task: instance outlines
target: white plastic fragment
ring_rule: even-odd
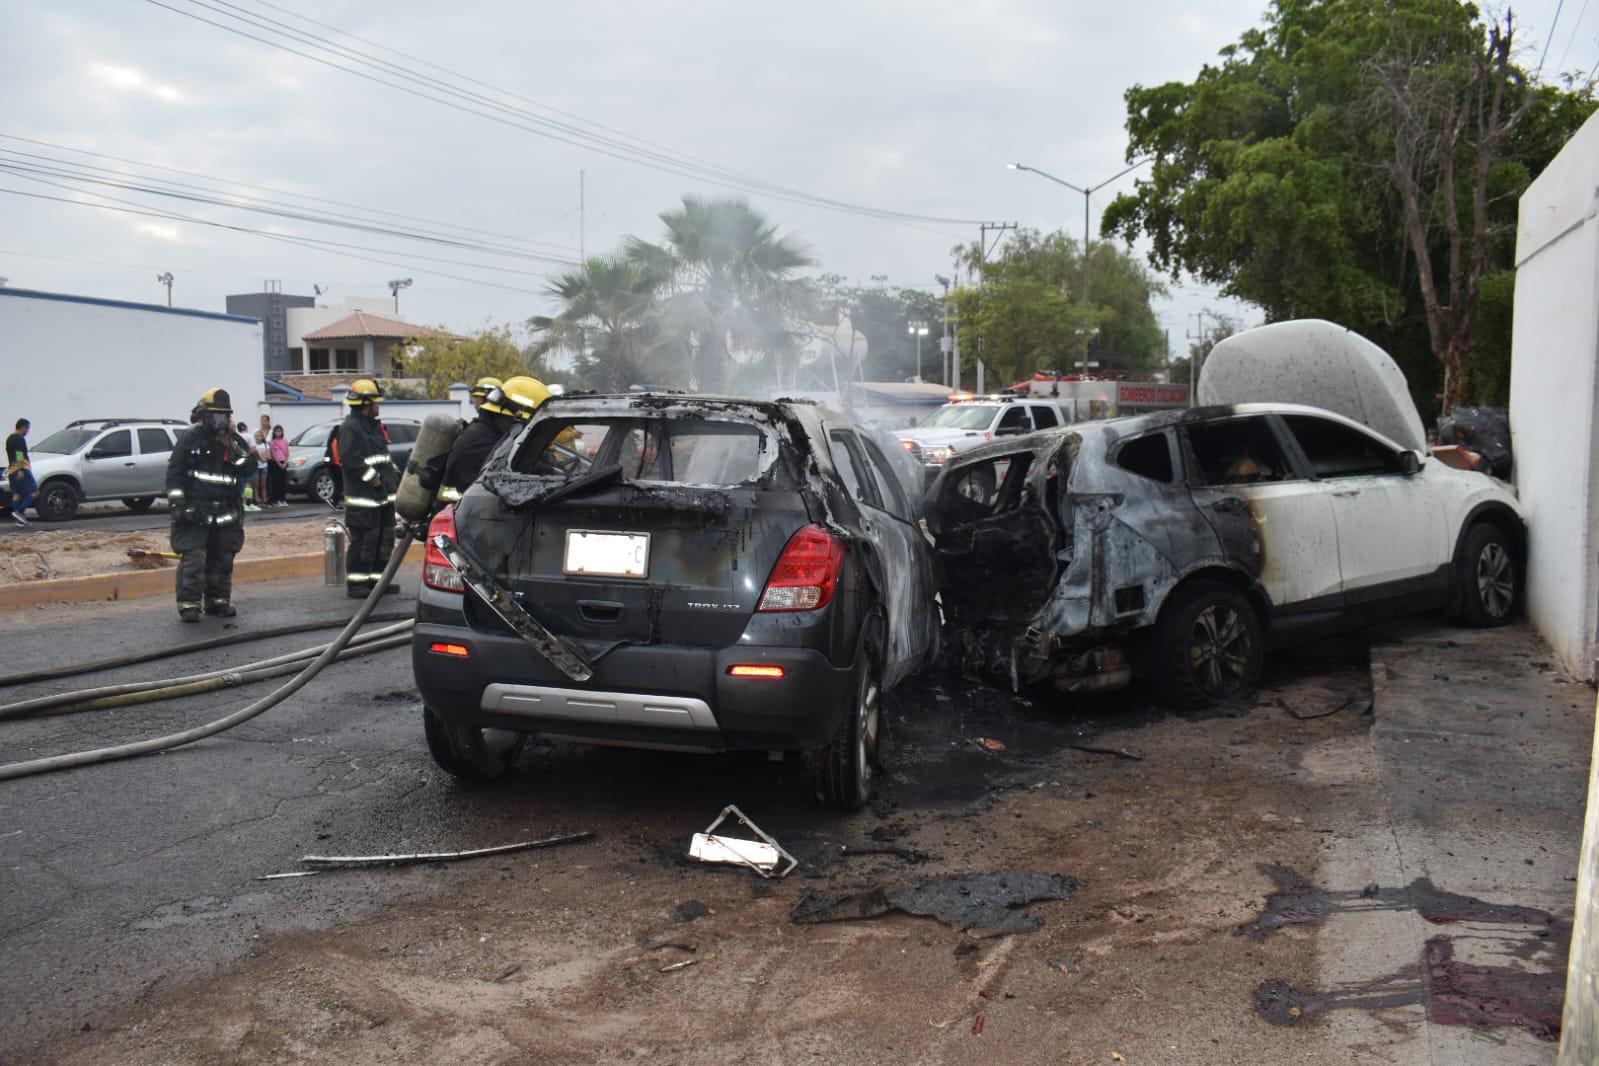
[[[771,837],[757,826],[735,805],[728,804],[704,831],[693,835],[688,853],[690,858],[704,863],[742,866],[753,870],[766,878],[785,878],[799,862]],[[717,828],[730,817],[735,818],[750,830],[758,840],[750,840],[716,834]]]

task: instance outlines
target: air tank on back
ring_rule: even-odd
[[[398,514],[407,521],[422,522],[430,518],[442,479],[446,459],[464,424],[458,419],[443,413],[435,413],[428,416],[423,422],[406,467],[397,493],[395,506]]]

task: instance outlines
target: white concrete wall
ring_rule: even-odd
[[[1584,678],[1592,678],[1595,640],[1599,633],[1599,560],[1595,526],[1599,476],[1594,450],[1599,446],[1599,115],[1590,118],[1520,200],[1510,413],[1517,487],[1527,515],[1530,537],[1528,600],[1530,617],[1567,668]]]
[[[6,383],[0,389],[0,422],[8,433],[19,416],[32,421],[30,440],[36,442],[73,420],[112,417],[184,419],[206,389],[226,388],[241,419],[248,419],[263,397],[262,325],[256,320],[210,313],[0,288],[0,367]]]

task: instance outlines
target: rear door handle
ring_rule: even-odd
[[[1330,495],[1338,497],[1351,497],[1359,495],[1360,490],[1357,488],[1341,488],[1331,490]]]
[[[617,601],[591,600],[586,599],[576,601],[580,614],[586,621],[603,624],[617,621],[625,605]]]
[[[137,464],[132,461],[123,463],[125,467],[133,467]]]

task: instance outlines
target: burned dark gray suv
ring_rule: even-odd
[[[463,779],[501,774],[529,734],[590,743],[705,751],[741,749],[798,754],[820,801],[848,809],[870,798],[883,693],[937,655],[939,628],[930,553],[913,501],[920,474],[894,444],[811,404],[682,396],[558,396],[492,456],[477,484],[431,524],[413,648],[414,674],[424,699],[426,739],[438,765]]]

